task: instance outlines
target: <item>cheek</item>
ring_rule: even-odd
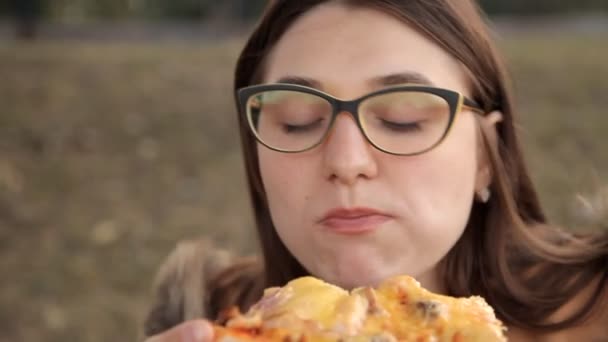
[[[263,184],[270,207],[271,212],[278,212],[272,207],[278,204],[288,205],[293,202],[293,198],[298,198],[297,189],[298,183],[293,175],[293,163],[287,163],[283,155],[266,149],[261,146],[258,150],[260,172]]]
[[[462,114],[455,123],[449,135],[444,142],[436,151],[436,172],[435,177],[442,182],[441,184],[445,190],[445,195],[449,197],[457,196],[464,196],[471,197],[473,193],[478,164],[476,129],[476,123],[473,115],[466,115]]]
[[[404,197],[408,218],[415,224],[420,228],[413,227],[422,234],[432,233],[434,235],[440,231],[446,233],[450,231],[461,232],[466,225],[469,216],[473,198],[477,165],[475,129],[474,120],[465,116],[454,126],[450,134],[442,144],[435,149],[425,154],[402,161],[401,174],[396,174],[389,168],[394,184],[399,184],[400,192]]]
[[[310,202],[313,185],[309,182],[315,179],[311,163],[303,156],[292,154],[284,154],[269,150],[263,147],[259,147],[258,150],[260,173],[268,202],[272,220],[279,234],[282,238],[290,236],[301,230],[295,228],[294,222],[303,222],[305,214]]]

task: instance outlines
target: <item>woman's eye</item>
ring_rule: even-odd
[[[397,122],[389,121],[384,119],[380,119],[382,124],[384,127],[396,132],[416,132],[422,130],[421,123],[421,121],[407,122]]]
[[[283,128],[284,132],[289,133],[303,133],[311,131],[320,127],[324,119],[321,118],[307,124],[301,124],[297,125],[284,123]]]

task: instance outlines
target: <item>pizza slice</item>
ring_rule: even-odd
[[[503,325],[495,316],[492,308],[481,297],[457,298],[435,294],[423,289],[416,280],[408,276],[398,276],[386,280],[376,288],[368,287],[356,288],[350,292],[312,277],[304,277],[293,280],[283,287],[267,288],[261,300],[242,315],[236,308],[224,313],[224,325],[215,325],[216,342],[377,342],[413,341],[418,342],[453,342],[476,341],[483,342],[506,341]]]

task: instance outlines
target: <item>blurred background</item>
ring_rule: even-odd
[[[266,1],[154,0],[1,0],[0,5],[0,259],[0,341],[135,341],[139,335],[142,318],[150,299],[151,282],[158,265],[179,240],[206,236],[240,254],[256,253],[231,93],[233,66],[244,39],[264,7]],[[496,37],[512,71],[521,111],[521,133],[535,180],[552,219],[572,229],[605,225],[608,217],[589,204],[607,207],[608,156],[608,1],[521,0],[486,0],[481,3],[489,13]]]

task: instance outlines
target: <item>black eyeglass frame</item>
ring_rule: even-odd
[[[301,85],[281,83],[253,85],[241,88],[236,91],[236,96],[240,113],[248,123],[249,129],[259,143],[272,150],[285,153],[299,153],[311,150],[320,145],[327,137],[338,115],[343,112],[348,112],[354,119],[359,129],[368,142],[377,149],[388,154],[403,156],[411,156],[425,153],[433,149],[442,143],[450,132],[457,113],[465,109],[480,115],[486,114],[478,103],[455,91],[436,87],[413,85],[403,85],[384,88],[367,94],[352,100],[342,100],[317,89]],[[361,103],[371,97],[401,91],[421,92],[435,95],[445,100],[449,107],[450,111],[449,121],[446,130],[437,142],[424,150],[412,153],[395,153],[380,147],[369,138],[361,122],[358,110]],[[250,97],[268,91],[295,91],[318,96],[330,103],[332,107],[332,115],[327,129],[318,142],[302,150],[284,150],[269,145],[258,135],[247,109],[247,105]]]

